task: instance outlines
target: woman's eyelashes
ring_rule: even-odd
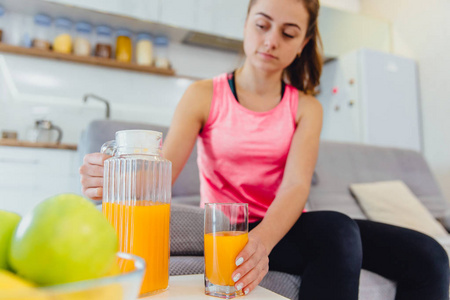
[[[264,24],[258,24],[257,22],[256,27],[261,30],[266,31],[268,30],[269,26],[268,26]],[[291,39],[295,37],[296,36],[290,33],[284,32],[282,32],[282,35],[287,38]]]

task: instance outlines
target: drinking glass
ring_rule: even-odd
[[[237,296],[242,296],[243,292],[235,289],[232,274],[236,268],[235,262],[238,255],[248,242],[248,204],[236,203],[211,203],[205,204],[204,227],[204,242],[205,274],[204,278],[205,284],[205,294],[226,299],[231,299]]]

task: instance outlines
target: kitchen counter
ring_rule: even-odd
[[[41,148],[59,149],[72,150],[77,150],[77,145],[69,144],[44,143],[32,142],[20,140],[12,139],[0,139],[0,146],[24,147]]]

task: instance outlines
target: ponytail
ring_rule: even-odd
[[[323,61],[322,43],[318,27],[317,20],[320,6],[317,0],[302,0],[309,14],[309,22],[306,37],[309,40],[303,49],[301,55],[296,57],[292,63],[285,70],[284,75],[291,85],[307,94],[313,95],[317,94],[316,88],[320,83]]]

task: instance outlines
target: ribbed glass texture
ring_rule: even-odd
[[[116,155],[108,159],[104,163],[103,201],[102,205],[103,213],[115,228],[119,238],[119,251],[136,255],[142,257],[146,262],[147,267],[141,289],[140,296],[153,294],[167,289],[169,274],[169,234],[172,169],[171,162],[159,156],[160,151],[152,151],[147,153],[136,148],[129,151],[116,151]],[[122,271],[126,271],[129,266],[121,265]],[[120,150],[120,144],[115,148]]]

